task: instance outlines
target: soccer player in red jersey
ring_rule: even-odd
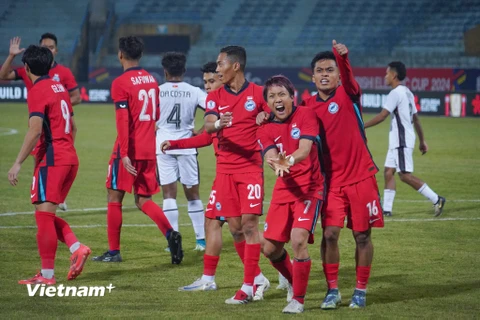
[[[287,298],[289,304],[283,309],[283,313],[301,313],[304,309],[304,302],[311,266],[311,262],[307,247],[309,243],[313,243],[313,237],[318,218],[320,214],[324,192],[324,183],[320,168],[317,145],[319,130],[319,124],[314,111],[308,108],[298,108],[293,105],[295,88],[292,83],[285,76],[274,76],[266,81],[263,93],[274,116],[274,120],[260,127],[257,132],[257,137],[266,160],[279,177],[273,190],[271,204],[265,221],[263,251],[272,264],[289,282],[288,288],[289,294]],[[294,257],[293,266],[287,251],[284,248],[285,243],[291,240]]]
[[[262,214],[263,190],[263,175],[262,160],[259,147],[256,141],[256,116],[267,107],[262,94],[262,87],[248,82],[245,78],[244,71],[246,63],[246,53],[244,48],[237,46],[229,46],[222,49],[217,59],[217,73],[224,86],[210,93],[207,97],[207,109],[205,115],[205,130],[209,133],[217,133],[218,145],[216,154],[217,162],[216,177],[210,197],[209,203],[216,206],[214,212],[216,219],[228,221],[232,233],[232,229],[241,231],[233,237],[237,252],[244,263],[244,283],[241,289],[231,298],[226,300],[226,304],[244,304],[252,300],[260,287],[262,292],[269,288],[269,281],[261,274],[258,264],[260,253],[260,247],[258,225],[258,217]],[[219,251],[212,255],[208,255],[209,242],[214,234],[221,237],[221,227],[207,232],[207,240],[206,252],[204,256],[204,275],[192,284],[179,289],[192,291],[197,287],[210,286],[216,288],[214,277],[219,259]],[[244,236],[246,241],[239,241]],[[214,224],[206,223],[206,226]],[[206,212],[207,218],[210,213]]]
[[[318,94],[301,103],[315,111],[320,122],[320,134],[322,145],[323,162],[322,167],[325,172],[328,191],[322,215],[323,236],[321,250],[324,271],[328,286],[328,292],[321,306],[322,309],[335,309],[341,301],[338,285],[339,253],[338,238],[346,216],[348,220],[347,226],[352,230],[356,245],[356,287],[350,304],[350,308],[360,308],[366,306],[366,289],[373,257],[373,245],[371,239],[371,227],[384,227],[383,217],[377,183],[375,177],[378,169],[373,160],[367,145],[360,103],[361,90],[354,78],[348,58],[348,50],[346,46],[333,40],[333,51],[320,52],[313,59],[311,63],[313,74],[312,78],[318,90]]]
[[[23,80],[28,91],[33,86],[33,82],[28,77],[23,67],[11,70],[11,64],[16,56],[24,51],[25,49],[20,49],[20,43],[21,39],[18,36],[10,40],[10,44],[9,55],[0,69],[0,79],[5,80]],[[70,69],[64,66],[59,64],[53,60],[49,73],[50,78],[55,81],[59,82],[68,90],[72,106],[80,103],[81,99],[80,92],[76,81]],[[57,38],[54,34],[46,33],[41,36],[39,45],[47,48],[52,52],[54,59],[58,52],[57,43]],[[66,202],[59,204],[59,208],[65,212],[67,209]],[[35,149],[31,154],[35,156]]]
[[[18,184],[18,175],[22,164],[39,141],[35,164],[30,199],[35,208],[35,215],[37,227],[37,243],[42,265],[40,273],[29,279],[19,281],[20,284],[43,284],[52,285],[56,283],[54,275],[54,265],[58,239],[66,244],[72,253],[71,264],[67,279],[73,281],[82,271],[91,249],[79,242],[67,222],[55,215],[58,204],[64,201],[75,179],[78,169],[78,159],[74,145],[76,128],[73,116],[73,111],[67,90],[63,85],[49,78],[48,74],[54,57],[48,49],[32,45],[25,50],[22,60],[25,66],[25,71],[29,79],[33,84],[28,96],[29,122],[29,128],[23,144],[15,162],[8,174],[10,183],[14,186]]]
[[[108,235],[109,249],[103,255],[92,258],[94,261],[107,262],[121,262],[120,249],[120,236],[122,221],[122,203],[126,192],[131,193],[133,187],[136,206],[154,221],[168,241],[173,264],[180,264],[183,258],[181,235],[173,229],[161,208],[152,201],[152,195],[159,192],[156,170],[155,122],[159,119],[159,93],[158,84],[152,75],[139,66],[139,61],[143,53],[143,44],[139,38],[132,36],[119,38],[118,58],[125,72],[112,82],[111,94],[116,108],[117,137],[109,164],[106,186],[108,191],[107,231]]]

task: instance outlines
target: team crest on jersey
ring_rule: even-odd
[[[291,133],[291,137],[294,139],[299,139],[300,137],[300,133],[301,133],[299,128],[294,127],[293,129],[292,127]]]
[[[331,102],[328,107],[328,111],[332,114],[334,114],[338,112],[339,108],[338,104],[334,102]]]
[[[217,211],[221,211],[221,209],[222,207],[220,202],[216,202],[216,206],[215,204],[216,208]]]
[[[216,104],[214,103],[216,102],[211,100],[207,102],[207,108],[211,110],[215,108]]]
[[[248,96],[244,106],[246,110],[251,112],[252,111],[256,108],[256,104],[254,100],[253,101],[253,97],[249,96]]]
[[[55,81],[60,82],[60,78],[58,74],[53,74],[55,75],[51,78]]]

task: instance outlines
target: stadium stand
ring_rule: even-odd
[[[1,10],[5,11],[0,16],[0,37],[1,41],[0,52],[2,56],[8,54],[9,46],[9,39],[15,36],[20,36],[22,39],[22,47],[26,47],[30,44],[38,44],[41,33],[50,32],[56,34],[59,42],[59,52],[57,56],[57,62],[69,64],[74,47],[81,30],[81,25],[85,15],[89,0],[83,0],[69,1],[47,0],[38,1],[20,0],[8,1],[3,0]]]

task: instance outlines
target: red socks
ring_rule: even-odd
[[[323,269],[327,283],[328,287],[328,289],[337,289],[338,287],[338,282],[339,264],[327,264],[323,263]]]
[[[210,276],[215,276],[217,266],[219,262],[219,256],[213,256],[205,254],[204,255],[204,260],[203,265],[204,263],[204,268],[203,275]]]
[[[56,232],[58,240],[65,243],[69,249],[74,243],[78,242],[77,238],[66,221],[62,219],[57,216],[55,216],[54,225],[55,223]]]
[[[47,212],[40,211],[36,211],[35,214],[36,222],[38,230],[37,231],[37,241],[38,249],[41,260],[41,269],[54,269],[54,264],[57,247],[57,234],[55,226],[55,214]]]
[[[259,244],[245,244],[244,269],[244,284],[249,286],[253,286],[255,277],[257,274],[259,267],[259,262],[261,249],[261,245]]]
[[[357,266],[356,269],[356,289],[362,290],[366,290],[370,274],[371,266]]]
[[[299,260],[295,259],[293,263],[293,291],[294,295],[293,298],[302,304],[304,304],[304,300],[308,285],[309,276],[311,268],[311,262],[310,258]]]
[[[283,275],[288,281],[291,285],[293,282],[293,267],[289,256],[287,251],[285,250],[284,249],[284,254],[279,260],[275,261],[270,261],[272,265],[275,269],[279,271],[279,273]]]
[[[241,242],[234,242],[234,244],[236,251],[242,262],[243,264],[244,262],[246,241],[245,240]],[[255,272],[255,276],[257,276],[262,272],[258,264]]]
[[[148,216],[155,222],[165,237],[167,237],[167,232],[172,229],[172,227],[165,215],[163,211],[156,203],[151,200],[147,200],[149,201],[145,202],[141,209]]]
[[[108,203],[107,218],[107,231],[109,247],[109,250],[113,251],[116,250],[120,250],[120,238],[122,223],[122,204],[120,203],[110,202],[112,203]]]

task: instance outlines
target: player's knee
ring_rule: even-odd
[[[355,240],[357,247],[362,248],[368,246],[371,240],[370,236],[370,232],[364,232],[360,233],[356,233],[355,236]]]
[[[281,246],[271,242],[267,240],[265,240],[262,246],[262,250],[266,258],[272,261],[274,261],[280,259],[283,254],[283,245]]]
[[[394,175],[395,171],[394,171],[390,168],[385,168],[384,171],[384,177],[386,180],[391,179]]]
[[[399,171],[399,177],[401,181],[405,183],[409,183],[411,179],[411,174],[409,173],[400,173]]]
[[[243,234],[247,237],[253,236],[256,233],[258,233],[258,228],[257,224],[250,222],[246,223],[245,223],[242,228]]]
[[[326,245],[327,245],[335,243],[335,245],[338,241],[339,237],[339,233],[338,231],[327,227],[327,228],[324,229],[323,236]]]

